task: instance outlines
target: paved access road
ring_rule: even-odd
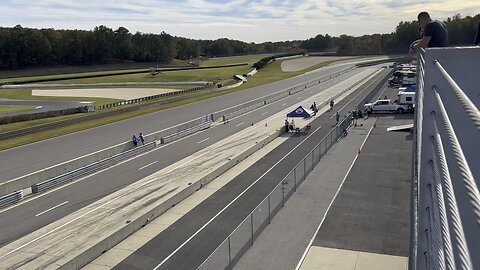
[[[311,80],[332,74],[353,65],[359,60],[344,62],[291,78],[260,86],[202,101],[122,121],[43,141],[0,152],[0,167],[2,171],[0,182],[7,181],[57,164],[78,157],[130,140],[132,134],[141,132],[148,134],[174,126],[208,114],[246,102]],[[352,76],[357,71],[349,72],[348,76]]]
[[[177,143],[168,144],[163,147],[127,162],[91,176],[53,192],[33,198],[33,200],[22,203],[6,211],[0,212],[0,247],[44,226],[111,193],[124,187],[186,157],[203,148],[240,131],[247,125],[257,122],[301,100],[313,95],[309,92],[316,93],[333,85],[338,81],[363,70],[359,69],[334,80],[328,81],[305,91],[264,107],[260,110],[245,115],[231,121],[226,125],[221,125],[187,138]]]

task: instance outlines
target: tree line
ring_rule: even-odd
[[[357,37],[346,35],[335,37],[320,34],[315,37],[305,40],[284,41],[278,42],[250,43],[224,38],[213,40],[197,40],[173,36],[164,32],[156,34],[138,32],[134,34],[124,27],[114,30],[103,25],[95,27],[93,31],[79,30],[65,30],[25,28],[19,25],[10,28],[6,27],[0,27],[0,69],[15,69],[35,66],[80,65],[99,64],[125,62],[140,62],[171,63],[173,59],[187,60],[200,57],[227,56],[266,53],[284,53],[298,51],[315,51],[334,52],[340,55],[382,54],[403,53],[407,52],[409,44],[420,37],[417,21],[401,21],[393,33],[366,35]],[[471,44],[475,35],[477,26],[480,21],[480,15],[463,17],[458,14],[445,20],[449,33],[450,45],[457,45]]]

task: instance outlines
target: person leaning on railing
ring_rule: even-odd
[[[410,52],[412,53],[420,48],[443,47],[449,47],[448,34],[446,25],[442,22],[436,20],[432,20],[428,12],[420,12],[417,17],[419,25],[423,34],[422,39],[413,42],[410,46]]]

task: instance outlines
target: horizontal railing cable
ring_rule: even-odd
[[[459,142],[445,108],[442,100],[436,88],[437,87],[433,87],[434,94],[440,109],[440,115],[444,126],[448,135],[449,141],[452,147],[454,155],[464,183],[468,196],[473,207],[473,210],[475,214],[477,224],[480,225],[480,194],[479,190],[472,173]]]
[[[441,171],[441,176],[446,192],[446,196],[447,206],[449,211],[453,226],[453,230],[456,241],[457,247],[459,252],[460,262],[463,269],[473,269],[472,263],[469,251],[467,247],[465,234],[463,228],[458,206],[450,174],[447,163],[443,145],[438,129],[435,116],[435,112],[432,112],[432,121],[434,129],[434,147]]]
[[[437,162],[433,159],[429,161],[432,170],[434,181],[435,191],[434,202],[434,206],[437,205],[441,226],[441,232],[443,248],[445,259],[443,263],[443,267],[450,270],[455,269],[454,258],[450,232],[445,205],[444,196]],[[432,143],[435,143],[435,137],[432,136]]]
[[[465,93],[457,84],[439,62],[438,60],[434,60],[434,64],[445,79],[453,91],[458,100],[465,110],[478,131],[480,131],[480,111]]]

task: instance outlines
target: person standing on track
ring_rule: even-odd
[[[140,132],[138,137],[142,144],[143,145],[144,145],[145,139],[142,133]]]
[[[133,134],[132,138],[132,142],[135,148],[137,145],[137,141],[138,143],[136,134]]]

